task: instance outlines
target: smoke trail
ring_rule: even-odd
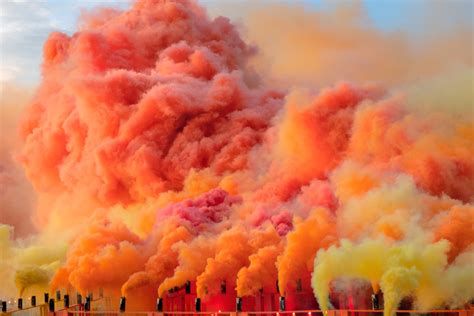
[[[312,286],[321,308],[330,309],[330,283],[342,277],[360,278],[385,294],[385,313],[390,316],[405,296],[415,296],[418,307],[427,309],[444,305],[460,306],[472,296],[472,273],[467,267],[472,256],[474,177],[474,135],[472,116],[461,117],[473,103],[465,70],[472,70],[472,62],[465,59],[471,50],[460,50],[448,61],[444,52],[425,65],[414,62],[426,55],[426,49],[413,54],[410,42],[399,36],[385,36],[369,27],[361,26],[358,11],[348,11],[337,28],[326,23],[343,12],[316,14],[316,30],[307,14],[290,10],[280,18],[303,16],[301,36],[294,37],[294,27],[286,29],[283,21],[276,26],[285,28],[281,39],[303,39],[302,45],[291,44],[291,52],[275,49],[274,37],[266,37],[253,28],[255,36],[273,41],[257,50],[245,43],[227,18],[211,18],[194,1],[137,0],[128,11],[105,9],[85,14],[75,35],[52,33],[44,46],[43,79],[20,125],[22,145],[19,159],[38,194],[38,223],[42,230],[38,243],[49,241],[51,236],[59,236],[70,243],[67,255],[50,283],[51,289],[74,288],[84,293],[103,287],[110,295],[140,295],[152,299],[189,281],[196,281],[198,295],[204,299],[217,292],[222,282],[237,289],[238,295],[251,295],[278,280],[281,294],[293,291],[293,284],[313,272]],[[271,49],[281,81],[267,73],[261,78],[252,70]],[[462,83],[453,88],[443,75],[451,60],[463,69],[450,74]],[[38,282],[18,271],[20,289]],[[364,78],[397,85],[384,87],[360,82]],[[465,45],[449,37],[445,51]],[[315,54],[307,58],[293,57],[301,49]],[[289,88],[302,80],[307,90]],[[331,83],[337,79],[353,79],[356,83]],[[15,264],[8,266],[8,277],[17,269]],[[11,262],[18,260],[8,245]],[[457,109],[450,111],[440,100]],[[295,67],[302,60],[308,67]],[[416,64],[412,74],[409,64]]]

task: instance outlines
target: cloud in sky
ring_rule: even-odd
[[[76,29],[77,20],[82,10],[104,5],[111,6],[126,7],[131,2],[127,0],[117,0],[83,1],[67,0],[63,1],[55,0],[40,1],[36,0],[29,1],[23,0],[2,0],[0,6],[0,82],[15,81],[24,84],[33,84],[38,81],[40,72],[39,67],[42,56],[42,45],[51,31],[61,31],[70,34]]]
[[[49,32],[57,27],[46,3],[34,1],[30,2],[22,1],[9,1],[7,0],[0,3],[0,41],[2,43],[0,51],[1,56],[0,71],[0,81],[12,80],[29,81],[34,78],[27,78],[30,73],[29,69],[36,67],[39,63],[41,56],[41,50],[42,44]]]

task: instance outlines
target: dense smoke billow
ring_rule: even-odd
[[[402,34],[388,35],[362,23],[356,8],[308,13],[297,7],[277,7],[247,19],[246,39],[226,17],[210,18],[200,4],[185,0],[137,0],[128,11],[104,8],[82,15],[79,30],[71,36],[53,32],[45,43],[41,82],[20,123],[21,145],[16,155],[39,196],[34,221],[40,233],[28,244],[13,243],[9,226],[0,227],[0,245],[8,256],[3,262],[11,282],[13,273],[20,292],[39,286],[87,292],[102,288],[115,295],[140,291],[153,298],[189,280],[196,281],[198,295],[203,298],[219,291],[222,281],[237,289],[238,296],[251,295],[278,280],[283,295],[302,274],[312,274],[312,289],[322,309],[332,308],[329,299],[332,282],[342,278],[359,279],[384,293],[386,315],[391,314],[405,296],[411,295],[418,308],[459,307],[474,296],[472,263],[474,254],[474,133],[471,29],[464,29],[430,38],[417,47]],[[275,29],[264,27],[275,20]]]

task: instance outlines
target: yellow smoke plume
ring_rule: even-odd
[[[15,284],[18,289],[20,298],[23,296],[24,292],[27,288],[35,286],[39,286],[43,288],[47,287],[51,278],[53,274],[54,269],[47,269],[36,266],[31,267],[26,267],[22,269],[17,270],[15,274]]]
[[[342,277],[360,278],[374,284],[378,283],[384,296],[384,316],[393,315],[401,300],[405,297],[412,295],[415,299],[415,307],[425,310],[433,309],[447,303],[452,307],[459,307],[474,294],[474,289],[468,285],[474,280],[474,274],[467,262],[473,255],[472,251],[465,253],[454,265],[448,265],[447,256],[450,245],[445,239],[435,243],[429,243],[422,241],[411,241],[393,242],[383,239],[365,239],[359,243],[355,244],[347,240],[342,241],[339,247],[333,246],[326,250],[320,250],[314,262],[314,271],[312,277],[312,283],[315,294],[322,309],[327,310],[332,307],[329,301],[329,282]]]
[[[0,295],[3,296],[18,294],[20,297],[26,295],[38,295],[44,291],[49,291],[48,287],[52,277],[61,265],[61,259],[64,258],[66,251],[66,244],[57,243],[50,242],[50,245],[42,245],[41,240],[13,240],[14,229],[8,225],[0,224],[0,251],[1,255],[0,264],[0,275],[3,281],[0,290]]]

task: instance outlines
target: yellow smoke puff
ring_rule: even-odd
[[[329,300],[329,282],[338,277],[356,277],[364,279],[372,283],[375,292],[376,291],[378,282],[383,274],[383,271],[386,263],[385,260],[389,253],[387,245],[379,240],[367,240],[356,247],[349,240],[342,240],[340,247],[332,247],[325,251],[323,250],[319,251],[315,260],[315,266],[312,278],[312,284],[315,295],[317,298],[321,309],[326,310],[331,308]]]
[[[320,250],[315,258],[312,279],[312,284],[314,292],[322,309],[326,310],[332,307],[329,301],[329,283],[333,280],[344,277],[359,278],[375,284],[379,283],[384,296],[384,316],[393,315],[403,297],[411,295],[415,298],[415,307],[427,310],[439,307],[446,303],[452,307],[458,307],[474,296],[474,273],[472,266],[474,254],[471,250],[461,254],[454,264],[448,266],[447,256],[450,246],[449,242],[444,240],[431,244],[427,242],[417,241],[403,241],[399,243],[390,242],[384,239],[371,240],[367,239],[356,245],[349,241],[342,241],[339,247],[332,247],[327,250]]]
[[[403,297],[410,295],[419,284],[420,272],[414,267],[409,268],[403,267],[394,267],[385,272],[381,281],[381,285],[384,295],[385,306],[384,307],[384,316],[393,315]]]
[[[13,241],[14,228],[8,225],[0,225],[0,252],[1,256],[0,265],[0,275],[2,282],[0,289],[0,296],[12,295],[15,291],[15,286],[21,297],[27,290],[32,290],[27,294],[40,294],[39,290],[47,290],[50,279],[59,266],[61,261],[65,257],[66,249],[66,245],[59,243],[54,244],[50,246],[37,246],[41,241],[38,239],[30,239],[27,244],[21,244]]]
[[[29,266],[31,267],[24,268],[16,271],[15,276],[15,283],[19,291],[19,296],[21,297],[26,289],[33,286],[47,286],[52,274],[52,272],[44,268],[36,266]]]

